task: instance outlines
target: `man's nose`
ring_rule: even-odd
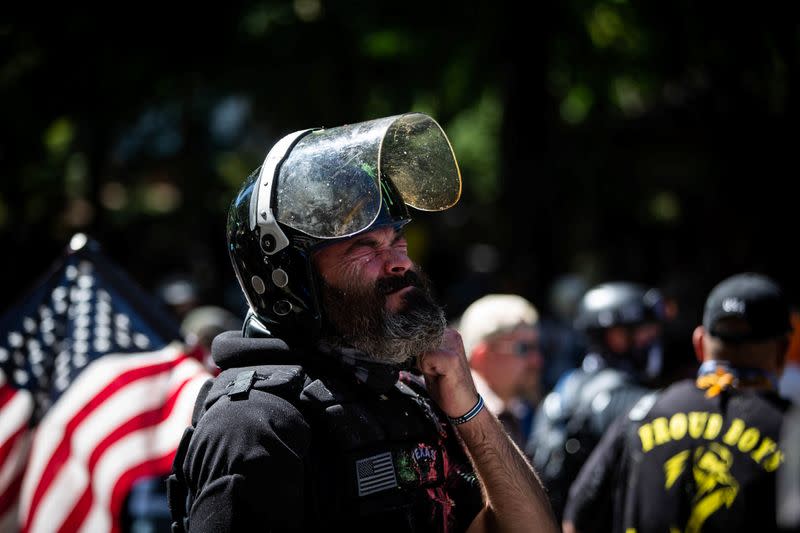
[[[386,252],[384,262],[384,267],[385,273],[389,274],[398,275],[403,274],[413,267],[413,263],[405,251],[391,249]]]

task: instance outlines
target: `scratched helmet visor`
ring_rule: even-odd
[[[301,138],[288,154],[278,172],[276,201],[274,211],[276,221],[316,238],[331,239],[352,236],[369,228],[381,212],[383,180],[390,180],[406,205],[422,211],[440,211],[452,206],[460,199],[461,189],[460,171],[450,143],[441,127],[430,117],[419,112],[327,129],[315,130]]]

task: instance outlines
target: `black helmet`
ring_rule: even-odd
[[[227,228],[228,247],[233,266],[250,308],[243,330],[247,336],[273,335],[299,342],[312,341],[319,336],[324,318],[318,293],[318,280],[311,263],[312,252],[319,246],[388,225],[402,225],[411,220],[406,206],[427,211],[445,210],[457,202],[461,192],[460,172],[451,146],[441,127],[425,114],[411,113],[335,128],[302,130],[283,137],[269,152],[263,165],[249,176],[230,207]]]
[[[575,328],[589,335],[616,326],[633,326],[644,323],[662,321],[664,316],[663,299],[658,289],[650,289],[631,282],[610,282],[593,287],[584,294],[579,304],[575,321]]]

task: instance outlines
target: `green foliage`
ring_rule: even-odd
[[[394,58],[405,56],[405,57],[412,56],[417,52],[414,36],[408,32],[399,30],[385,29],[385,30],[370,32],[364,35],[362,39],[362,49],[365,56],[372,59],[379,59],[390,60]]]
[[[561,103],[560,108],[561,117],[567,124],[578,124],[584,121],[591,109],[594,102],[594,95],[590,88],[584,85],[576,85],[569,89]]]
[[[461,167],[465,188],[470,191],[475,201],[482,204],[491,204],[497,201],[500,186],[498,172],[500,127],[502,120],[502,103],[493,91],[487,90],[483,97],[472,106],[457,115],[445,126]]]
[[[433,275],[469,276],[462,251],[477,242],[504,243],[495,283],[505,289],[541,294],[549,279],[569,268],[599,277],[628,276],[653,280],[709,244],[696,236],[715,234],[715,249],[680,265],[714,275],[718,270],[784,264],[775,244],[761,235],[781,235],[794,206],[780,179],[792,176],[797,105],[792,101],[800,79],[795,11],[726,8],[725,13],[701,3],[653,3],[618,0],[574,0],[536,4],[533,17],[523,16],[519,5],[501,1],[385,3],[261,0],[193,10],[164,4],[153,10],[123,2],[113,20],[97,9],[72,5],[52,6],[47,17],[22,11],[0,23],[0,176],[0,245],[24,258],[5,279],[32,275],[46,264],[74,231],[87,229],[148,282],[170,267],[201,263],[219,271],[204,273],[218,285],[230,280],[224,241],[224,215],[235,191],[281,135],[305,127],[332,126],[417,110],[434,116],[450,137],[465,180],[460,208],[415,228]],[[751,188],[731,186],[750,179]]]
[[[73,123],[67,118],[63,117],[54,121],[45,131],[43,135],[43,142],[52,157],[59,157],[66,154],[72,143],[75,135],[75,129]]]

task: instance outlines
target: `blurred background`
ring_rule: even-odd
[[[623,278],[658,286],[679,300],[691,323],[699,319],[698,307],[713,284],[733,272],[756,269],[778,279],[797,303],[799,286],[792,251],[795,246],[800,29],[797,3],[780,9],[720,3],[565,0],[523,4],[503,0],[381,2],[231,1],[211,9],[189,4],[126,2],[86,8],[70,3],[2,10],[0,25],[0,311],[9,308],[43,274],[78,230],[88,233],[138,282],[156,294],[169,280],[189,279],[198,299],[239,313],[244,305],[225,248],[226,209],[246,175],[260,164],[270,146],[285,133],[313,126],[334,126],[412,111],[426,112],[438,120],[450,137],[462,168],[464,190],[461,204],[442,215],[419,214],[408,232],[413,257],[429,272],[450,316],[456,316],[475,298],[488,291],[522,293],[546,313],[551,311],[554,282],[571,273],[590,283]]]

